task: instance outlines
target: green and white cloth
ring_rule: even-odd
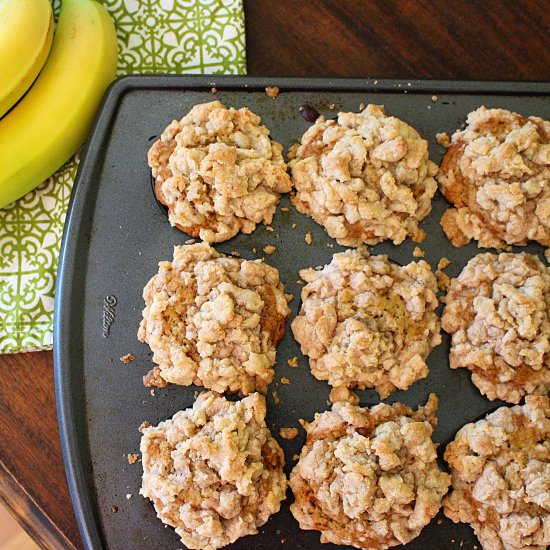
[[[33,192],[0,211],[0,353],[8,353],[52,349],[53,312],[55,282],[63,225],[71,191],[78,164],[78,155]],[[140,73],[241,74],[246,72],[244,20],[242,0],[99,0],[108,10],[115,22],[119,46],[118,74]],[[58,8],[59,0],[54,0],[54,5]]]

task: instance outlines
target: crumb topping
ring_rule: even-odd
[[[454,133],[448,150],[443,160],[437,179],[443,194],[455,206],[446,212],[441,221],[443,229],[454,246],[462,246],[472,239],[477,240],[480,247],[504,248],[508,245],[524,245],[531,241],[537,241],[545,246],[550,246],[550,122],[537,117],[525,117],[506,110],[481,107],[468,115],[466,129]]]
[[[237,402],[230,402],[214,392],[203,392],[197,399],[192,408],[177,412],[172,418],[144,430],[141,443],[144,470],[140,494],[152,500],[159,517],[166,524],[174,527],[182,542],[190,549],[213,550],[235,542],[240,537],[258,532],[258,527],[266,523],[270,515],[276,513],[285,497],[287,482],[283,469],[284,463],[283,452],[265,424],[265,399],[257,392]]]
[[[439,469],[436,459],[436,445],[431,438],[436,422],[437,398],[432,393],[427,404],[415,411],[399,403],[391,405],[383,403],[369,409],[341,402],[335,403],[330,411],[315,415],[315,421],[306,426],[307,438],[299,459],[290,476],[290,485],[296,498],[290,509],[302,529],[321,530],[321,542],[348,545],[366,549],[375,548],[384,549],[408,542],[415,538],[437,513],[450,483],[450,476]]]
[[[304,354],[308,355],[312,373],[316,378],[328,381],[330,385],[363,388],[374,387],[383,399],[397,389],[407,389],[413,382],[427,376],[428,370],[425,360],[430,351],[441,342],[439,321],[434,309],[438,306],[436,280],[426,261],[412,262],[404,268],[389,261],[387,256],[371,256],[362,248],[334,254],[332,262],[320,270],[306,269],[299,273],[307,283],[301,291],[302,306],[298,316],[292,322],[292,331]]]
[[[478,422],[468,424],[461,429],[445,451],[445,459],[449,464],[452,474],[452,490],[444,501],[444,514],[455,522],[470,523],[483,548],[494,550],[545,550],[550,544],[550,399],[542,396],[526,396],[524,406],[502,407]]]
[[[172,122],[150,149],[148,159],[155,181],[155,192],[158,200],[167,206],[170,223],[191,236],[210,242],[220,242],[231,238],[239,232],[251,233],[259,223],[270,224],[281,193],[289,192],[291,184],[282,155],[282,145],[269,139],[269,131],[261,123],[261,118],[246,108],[237,109],[225,107],[219,100],[208,103],[197,105],[181,120]]]
[[[245,395],[257,390],[265,393],[273,378],[277,344],[284,334],[286,322],[290,314],[284,289],[276,269],[259,260],[252,261],[224,256],[205,243],[175,247],[173,262],[160,262],[158,274],[152,277],[142,293],[146,304],[138,334],[139,341],[148,343],[154,353],[153,360],[158,366],[153,378],[184,386],[195,384],[220,392],[238,392]]]
[[[304,134],[300,143],[294,146],[289,153],[290,164],[296,195],[291,199],[299,212],[307,214],[326,228],[329,235],[345,246],[357,246],[363,243],[374,244],[388,238],[398,245],[408,236],[418,239],[423,238],[417,224],[431,212],[431,201],[437,187],[434,177],[438,167],[428,159],[428,144],[411,126],[396,118],[385,115],[383,106],[369,105],[361,113],[339,113],[338,120],[326,120],[322,117]]]
[[[472,373],[472,381],[490,400],[501,399],[511,403],[518,403],[525,394],[546,394],[550,389],[550,269],[535,256],[527,254],[500,253],[500,255],[485,253],[477,256],[470,260],[460,275],[452,280],[442,319],[442,328],[453,336],[450,357],[450,368],[468,368]]]
[[[359,405],[360,400],[359,396],[348,388],[343,386],[333,387],[330,392],[329,398],[330,403],[347,402],[353,405]]]

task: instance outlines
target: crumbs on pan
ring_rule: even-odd
[[[275,404],[278,405],[279,405],[281,401],[277,391],[275,390],[274,389],[271,393]]]
[[[273,99],[277,98],[279,94],[280,90],[278,87],[273,86],[269,86],[265,88],[265,92],[267,96]]]
[[[278,249],[274,246],[272,245],[268,245],[263,248],[264,253],[268,254],[269,255],[273,254]]]
[[[279,430],[279,431],[281,438],[285,439],[286,440],[292,440],[296,438],[298,434],[299,433],[297,428],[293,427],[284,427]]]
[[[449,135],[445,132],[441,133],[437,133],[436,136],[436,140],[439,145],[445,148],[449,148],[451,144],[451,141]]]
[[[161,370],[157,365],[147,373],[143,378],[143,383],[145,387],[155,387],[162,388],[167,387],[168,383],[161,375]]]
[[[311,245],[313,241],[313,238],[311,232],[308,231],[305,235],[304,240],[305,238],[305,242],[309,245]]]
[[[421,258],[425,256],[425,254],[423,250],[420,247],[416,246],[415,247],[413,251],[413,257],[417,258]]]
[[[286,377],[283,376],[281,379],[281,384],[286,385],[290,384],[290,380]]]
[[[131,362],[135,360],[135,356],[130,353],[127,354],[119,358],[121,362],[126,364]]]
[[[290,359],[287,360],[287,364],[291,367],[293,368],[297,368],[298,366],[298,360],[297,356],[295,356]]]
[[[446,257],[444,257],[439,260],[437,267],[438,270],[442,270],[449,266],[451,263],[451,261]]]
[[[139,459],[139,453],[135,453],[131,454],[128,454],[127,456],[127,460],[130,465],[135,464]]]
[[[447,274],[442,271],[437,270],[435,273],[437,284],[438,289],[445,292],[449,289],[451,283],[451,279],[450,278]]]

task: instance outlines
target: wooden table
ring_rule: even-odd
[[[352,76],[373,77],[543,80],[550,81],[550,46],[547,33],[550,28],[550,11],[545,1],[470,1],[388,0],[373,2],[366,0],[245,0],[248,68],[250,75]],[[36,541],[45,548],[57,549],[82,547],[65,479],[59,442],[54,399],[52,352],[0,357],[0,371],[3,375],[0,391],[0,497]]]

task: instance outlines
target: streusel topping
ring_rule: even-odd
[[[308,283],[301,291],[302,305],[299,315],[292,321],[292,331],[304,354],[309,356],[311,371],[316,378],[327,381],[333,386],[357,387],[361,389],[374,387],[383,399],[397,389],[406,389],[415,381],[427,376],[428,370],[425,360],[432,349],[441,342],[439,322],[435,310],[438,304],[436,279],[425,261],[414,262],[402,267],[388,260],[387,256],[370,256],[363,248],[335,254],[331,262],[321,270],[305,269],[300,272],[301,278]]]
[[[154,353],[153,361],[159,365],[154,378],[185,386],[195,384],[220,392],[229,391],[246,395],[257,390],[265,393],[273,378],[277,344],[284,335],[285,325],[290,313],[287,302],[291,298],[286,295],[277,270],[260,260],[252,261],[224,256],[205,243],[175,247],[173,262],[160,262],[158,274],[152,277],[142,293],[146,304],[138,334],[139,341],[148,343]]]
[[[527,117],[502,109],[489,109],[481,107],[468,115],[466,128],[453,134],[450,146],[443,160],[437,179],[443,194],[456,207],[447,210],[441,221],[444,231],[455,246],[462,246],[474,238],[480,247],[504,248],[508,245],[524,245],[531,241],[537,241],[546,246],[550,246],[550,123],[538,117]]]
[[[415,411],[399,403],[388,405],[383,403],[368,409],[342,402],[333,404],[332,410],[316,415],[314,421],[307,426],[307,439],[299,460],[290,477],[290,484],[296,498],[290,509],[303,529],[321,530],[321,542],[348,545],[366,549],[376,548],[383,549],[411,542],[437,513],[450,484],[450,476],[439,469],[436,459],[436,444],[431,440],[436,421],[437,398],[432,393],[427,404]]]
[[[298,211],[307,214],[327,229],[329,235],[345,246],[357,246],[363,243],[375,244],[387,238],[399,245],[408,235],[420,243],[426,237],[417,224],[431,212],[431,201],[437,187],[434,177],[438,167],[428,159],[428,142],[420,137],[416,130],[398,118],[385,115],[384,106],[368,105],[361,113],[339,113],[338,120],[326,120],[322,117],[303,135],[301,142],[292,147],[289,156],[293,183],[296,193],[292,200]]]
[[[468,368],[472,373],[472,381],[488,399],[500,399],[517,404],[525,394],[546,394],[550,389],[550,269],[535,256],[527,254],[500,253],[500,255],[485,253],[477,256],[470,260],[459,276],[453,279],[447,296],[442,322],[442,328],[453,336],[450,357],[450,368]]]
[[[542,396],[526,396],[524,406],[503,407],[488,415],[485,419],[464,426],[445,450],[445,458],[452,471],[452,491],[443,501],[445,515],[455,522],[470,523],[485,550],[545,550],[550,544],[550,399]]]
[[[155,181],[155,192],[158,200],[168,207],[170,223],[190,235],[208,242],[220,242],[231,238],[239,232],[251,233],[259,223],[270,224],[281,193],[289,192],[291,184],[282,155],[282,145],[269,139],[269,130],[261,124],[261,118],[246,108],[237,109],[227,108],[218,101],[194,106],[184,118],[170,124],[151,148],[148,157]]]
[[[236,402],[230,402],[214,392],[203,392],[197,399],[192,408],[177,412],[172,418],[154,426],[144,428],[140,448],[143,460],[142,495],[152,500],[159,518],[174,528],[188,549],[214,550],[232,543],[240,537],[258,532],[258,527],[266,523],[270,515],[279,511],[281,501],[285,499],[287,480],[283,471],[284,454],[265,423],[266,406],[264,397],[256,393]]]

